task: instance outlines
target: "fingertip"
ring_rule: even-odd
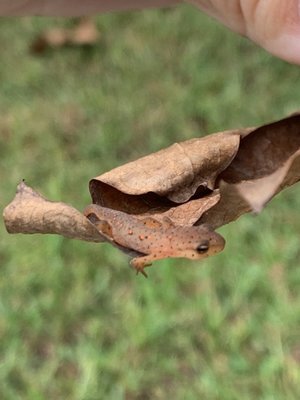
[[[293,64],[300,65],[300,28],[298,33],[294,33],[290,34],[284,33],[277,37],[276,39],[268,41],[265,45],[266,50],[278,57],[288,62]]]

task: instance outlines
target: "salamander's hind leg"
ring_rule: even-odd
[[[153,260],[152,256],[148,255],[144,256],[142,256],[134,258],[130,261],[130,265],[135,269],[137,274],[140,273],[142,273],[146,278],[148,277],[145,271],[144,270],[145,267],[151,266],[151,261]]]

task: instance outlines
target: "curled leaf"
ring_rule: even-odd
[[[179,233],[181,228],[204,224],[209,225],[214,229],[235,220],[243,214],[251,211],[258,212],[280,191],[300,180],[300,115],[296,114],[281,120],[259,127],[224,132],[182,142],[119,167],[92,179],[89,186],[93,203],[116,211],[135,215],[129,221],[136,221],[136,225],[141,227],[141,221],[148,221],[146,225],[147,229],[164,229],[174,226]],[[119,232],[111,225],[115,221],[97,220],[87,218],[71,206],[57,202],[50,202],[21,182],[16,197],[4,210],[4,220],[9,233],[54,233],[77,239],[99,242],[106,240],[126,253],[139,257],[142,253],[146,259],[145,250],[120,245],[123,240],[116,241],[113,232]],[[131,226],[123,232],[131,236]],[[143,233],[137,239],[144,240]]]
[[[214,188],[216,177],[230,164],[238,149],[241,135],[236,131],[228,131],[190,140],[180,143],[176,143],[167,148],[116,168],[91,180],[90,187],[93,202],[106,206],[113,200],[114,196],[120,197],[119,208],[123,209],[131,203],[129,196],[144,196],[153,193],[175,203],[183,203],[190,199],[196,192]]]
[[[58,234],[70,238],[96,242],[101,242],[105,240],[91,222],[86,218],[81,213],[71,206],[61,202],[53,202],[48,200],[28,186],[23,181],[18,185],[16,194],[14,200],[3,210],[3,216],[6,228],[9,233],[25,233],[30,234],[37,233]]]
[[[204,213],[220,201],[220,193],[216,190],[211,194],[201,198],[192,200],[176,206],[168,208],[164,211],[163,209],[159,211],[154,211],[153,215],[150,213],[140,214],[143,216],[147,215],[151,215],[159,221],[163,221],[168,218],[176,225],[186,226],[187,225],[194,225],[201,217]]]
[[[205,213],[197,223],[209,223],[215,228],[233,221],[243,214],[251,211],[260,212],[267,202],[279,192],[285,188],[294,184],[300,180],[300,115],[296,114],[282,120],[258,128],[242,138],[240,147],[234,159],[228,168],[219,175],[221,201]]]

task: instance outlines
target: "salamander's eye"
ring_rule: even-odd
[[[202,242],[197,246],[197,248],[196,249],[198,253],[203,254],[207,252],[209,248],[209,241],[207,240]]]

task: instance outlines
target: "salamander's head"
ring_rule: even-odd
[[[220,252],[224,249],[225,243],[225,239],[221,235],[214,231],[210,227],[206,225],[198,226],[191,227],[190,235],[189,240],[186,241],[186,245],[184,251],[184,256],[191,259],[202,259],[211,256]]]

